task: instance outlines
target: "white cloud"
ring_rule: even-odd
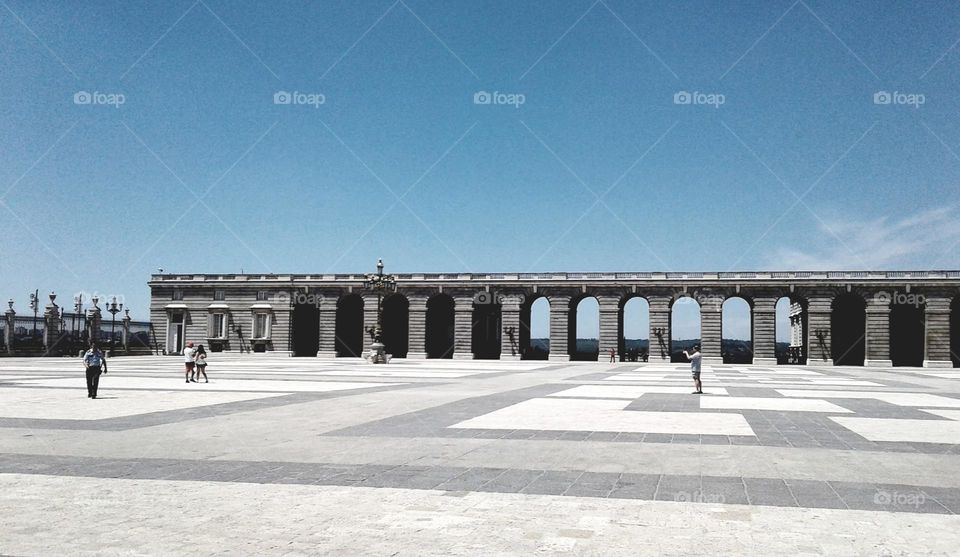
[[[955,206],[922,210],[897,217],[884,216],[870,220],[863,220],[850,217],[823,219],[818,228],[818,233],[809,238],[810,247],[782,246],[775,250],[766,267],[773,269],[786,270],[848,270],[852,269],[875,270],[905,269],[922,270],[959,267],[960,219]]]

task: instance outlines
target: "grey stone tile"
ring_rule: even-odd
[[[798,504],[783,479],[751,478],[742,478],[746,488],[746,494],[750,504],[754,505],[794,507]]]
[[[702,502],[728,504],[748,504],[748,500],[742,479],[738,477],[721,477],[703,476],[701,479],[701,487],[702,485],[701,498]]]
[[[802,480],[790,479],[785,482],[801,507],[818,508],[835,508],[842,509],[847,508],[840,496],[833,490],[827,482],[811,480]]]
[[[700,479],[700,476],[677,475],[663,475],[660,480],[656,490],[655,499],[663,501],[694,501],[702,491]]]

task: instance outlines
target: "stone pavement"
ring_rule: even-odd
[[[210,384],[184,384],[180,360],[170,357],[116,358],[102,379],[98,400],[86,399],[81,364],[69,359],[0,359],[0,554],[270,554],[473,555],[546,553],[664,555],[717,554],[950,555],[960,540],[960,373],[952,370],[715,366],[703,370],[705,396],[693,395],[686,365],[410,360],[376,367],[359,361],[214,354],[209,368]]]

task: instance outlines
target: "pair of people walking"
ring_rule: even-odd
[[[203,345],[194,348],[194,342],[188,342],[183,351],[185,366],[185,379],[187,383],[196,382],[202,373],[206,384],[210,382],[205,371],[207,366],[207,355]]]
[[[107,366],[105,354],[99,348],[95,342],[91,342],[90,347],[84,354],[83,361],[86,371],[86,382],[88,394],[88,398],[96,399],[99,384],[99,380],[101,373],[107,373]]]

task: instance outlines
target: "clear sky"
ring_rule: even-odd
[[[325,2],[192,0],[89,2],[1,0],[0,19],[0,293],[25,313],[28,292],[57,290],[67,301],[78,291],[122,296],[135,317],[146,317],[149,274],[159,267],[171,272],[354,272],[371,270],[380,256],[391,271],[547,271],[958,268],[960,229],[956,211],[960,157],[960,7],[955,1],[911,3],[798,1],[686,2],[568,1],[433,2],[424,0]]]

